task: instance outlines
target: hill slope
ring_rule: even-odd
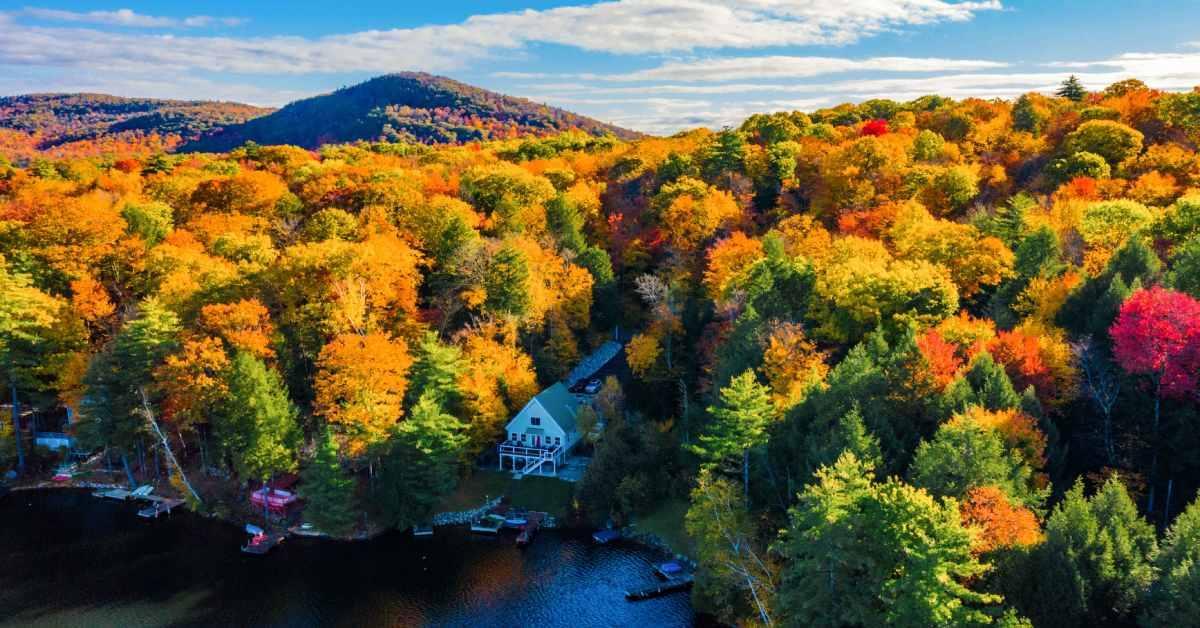
[[[328,143],[362,140],[405,140],[434,144],[501,138],[519,134],[551,133],[574,128],[594,134],[609,133],[625,138],[637,137],[637,133],[529,100],[500,94],[442,77],[421,73],[388,74],[331,93],[294,102],[269,115],[254,119],[185,145],[183,150],[206,151],[225,151],[249,141],[265,144],[292,144],[312,148]]]
[[[274,110],[239,103],[129,98],[100,94],[78,93],[74,94],[33,94],[0,98],[0,129],[27,136],[30,148],[43,151],[77,142],[96,141],[110,141],[116,138],[133,139],[150,135],[175,136],[184,141],[196,139],[228,125],[236,125]]]

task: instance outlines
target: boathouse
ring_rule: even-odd
[[[508,469],[522,474],[557,475],[567,455],[581,439],[576,419],[581,406],[590,403],[595,391],[588,392],[586,386],[588,379],[597,375],[621,352],[622,344],[615,339],[602,345],[572,370],[567,377],[544,390],[528,402],[516,416],[507,423],[505,440],[497,446],[500,470]]]

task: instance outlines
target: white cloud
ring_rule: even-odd
[[[990,69],[1006,67],[1007,63],[993,61],[933,58],[883,57],[860,59],[775,55],[771,56],[716,58],[693,61],[672,61],[650,69],[603,77],[607,80],[628,81],[719,81],[757,79],[780,79],[813,77],[828,74],[861,71],[896,72],[936,72]]]
[[[236,26],[246,22],[244,18],[218,17],[199,15],[176,18],[146,15],[125,8],[108,11],[102,10],[83,12],[30,7],[25,7],[19,14],[47,21],[53,21],[111,26],[147,28],[204,27],[216,25],[227,26]]]
[[[686,52],[702,49],[848,44],[890,30],[942,22],[967,20],[980,11],[1000,9],[1000,1],[966,2],[943,0],[617,0],[584,5],[473,16],[458,24],[368,31],[311,38],[280,36],[249,38],[182,36],[106,32],[96,29],[23,26],[14,21],[0,22],[0,63],[103,68],[188,69],[249,73],[383,72],[411,68],[438,70],[461,67],[502,50],[517,50],[538,42],[619,54]],[[41,16],[70,22],[115,25],[168,26],[187,22],[137,14],[128,10],[82,13],[31,8]],[[196,25],[210,18],[196,17]]]

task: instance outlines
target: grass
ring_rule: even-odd
[[[637,531],[644,533],[650,533],[660,537],[676,553],[694,556],[694,542],[687,534],[685,530],[684,521],[688,506],[687,500],[680,498],[672,498],[663,502],[658,508],[646,515],[636,519],[635,524]]]
[[[547,512],[558,518],[565,518],[573,495],[574,486],[570,483],[550,477],[528,476],[521,480],[513,480],[510,472],[476,470],[471,476],[461,481],[455,491],[443,499],[435,508],[435,512],[461,511],[476,508],[489,499],[501,495],[507,496],[514,507],[530,510]]]

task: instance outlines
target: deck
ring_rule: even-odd
[[[640,601],[650,599],[671,593],[685,591],[691,588],[695,582],[691,575],[686,575],[677,578],[673,578],[665,582],[641,588],[628,590],[626,592],[626,598],[631,601]]]
[[[563,462],[564,450],[563,446],[545,447],[533,447],[527,446],[518,441],[507,440],[497,445],[498,459],[498,470],[504,471],[504,465],[506,457],[510,464],[510,469],[515,473],[523,476],[535,472],[539,475],[546,475],[555,476]]]

